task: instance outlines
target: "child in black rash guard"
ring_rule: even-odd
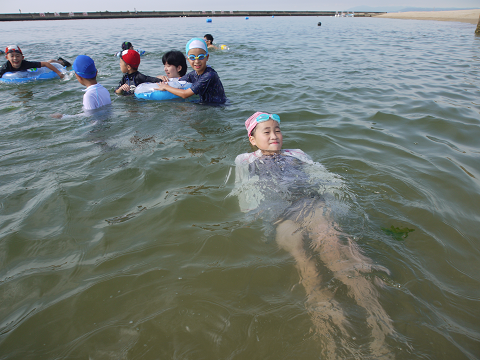
[[[55,72],[61,78],[65,77],[57,68],[53,66],[50,62],[59,62],[54,60],[38,62],[34,62],[25,60],[22,52],[20,48],[16,45],[11,45],[6,48],[5,52],[7,61],[0,69],[0,79],[4,73],[9,72],[23,71],[28,69],[35,68],[46,67],[51,70]]]
[[[134,50],[129,49],[122,52],[120,59],[120,67],[121,71],[125,74],[122,78],[123,79],[119,82],[119,86],[115,89],[115,93],[122,95],[132,95],[139,84],[147,82],[156,83],[163,81],[160,78],[148,76],[142,74],[138,71],[138,67],[140,63],[140,55]]]

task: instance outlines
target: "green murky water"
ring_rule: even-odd
[[[112,95],[112,111],[102,120],[81,117],[51,118],[52,112],[73,115],[81,112],[82,87],[74,79],[0,87],[0,359],[310,359],[346,357],[340,345],[336,355],[322,356],[322,337],[337,335],[318,332],[305,305],[307,298],[292,256],[278,246],[262,219],[252,220],[240,212],[237,196],[228,196],[234,188],[234,160],[238,154],[251,151],[242,122],[257,109],[281,115],[285,148],[300,148],[341,179],[349,196],[339,201],[352,210],[342,215],[341,226],[372,262],[389,270],[364,275],[378,292],[379,302],[391,320],[396,333],[385,336],[389,352],[384,358],[409,359],[476,359],[480,353],[480,243],[479,239],[480,167],[480,37],[474,36],[474,24],[368,19],[274,17],[270,18],[214,18],[210,25],[203,19],[158,19],[0,23],[3,44],[18,43],[30,61],[62,56],[72,61],[79,53],[93,56],[99,69],[99,82],[111,90],[121,78],[117,59],[112,56],[126,39],[146,51],[139,70],[149,75],[163,74],[161,55],[172,48],[182,50],[189,38],[211,32],[218,44],[228,44],[230,51],[212,53],[209,62],[219,73],[231,104],[220,108],[187,103],[155,103]],[[368,347],[375,341],[361,307],[356,307],[344,286],[337,286],[335,295],[357,334],[346,342],[351,358],[374,358]],[[319,273],[329,269],[318,263]]]

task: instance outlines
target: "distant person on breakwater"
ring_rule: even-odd
[[[208,57],[209,59],[207,44],[202,38],[192,38],[186,45],[186,53],[190,66],[195,70],[179,78],[182,81],[192,82],[192,86],[188,89],[178,89],[162,82],[156,90],[161,90],[168,91],[173,94],[185,99],[193,95],[200,95],[200,103],[221,104],[226,102],[226,97],[223,86],[217,73],[213,68],[207,66]]]
[[[385,342],[385,336],[395,334],[392,321],[379,302],[379,295],[374,283],[382,285],[381,279],[370,279],[372,270],[389,271],[375,266],[371,259],[362,254],[358,246],[347,234],[343,233],[333,219],[332,210],[328,205],[333,203],[334,195],[327,192],[328,187],[341,183],[340,179],[327,171],[321,164],[315,163],[301,150],[282,150],[283,136],[280,127],[280,116],[257,111],[244,122],[251,145],[259,149],[255,152],[238,155],[235,160],[236,176],[234,194],[238,195],[241,210],[253,216],[262,218],[275,227],[275,238],[279,247],[290,253],[294,259],[307,295],[306,308],[310,315],[317,334],[324,345],[325,358],[337,358],[336,353],[347,351],[342,358],[356,358],[359,353],[351,339],[356,326],[348,320],[355,317],[348,313],[351,304],[343,306],[335,292],[344,293],[356,303],[356,311],[366,324],[356,330],[363,333],[365,328],[369,329],[371,339],[369,352],[373,359],[386,358],[391,351]],[[362,358],[371,358],[364,353]]]
[[[55,72],[60,78],[64,78],[64,74],[63,74],[55,67],[50,62],[60,62],[55,60],[36,62],[38,61],[29,61],[25,60],[22,52],[20,48],[16,45],[11,45],[6,47],[5,53],[5,57],[7,61],[0,69],[0,78],[7,72],[24,71],[28,69],[46,67],[51,70]]]
[[[84,110],[92,110],[111,104],[110,94],[107,89],[96,81],[97,71],[94,61],[88,56],[84,55],[80,55],[74,60],[73,67],[78,82],[86,87],[85,93],[83,99],[83,106]]]
[[[160,78],[156,77],[147,76],[139,72],[138,69],[140,62],[140,55],[135,50],[129,49],[131,50],[124,50],[120,57],[120,68],[124,75],[120,81],[119,86],[115,89],[115,93],[122,95],[130,95],[134,94],[135,89],[137,85],[147,82],[155,83],[163,81]]]

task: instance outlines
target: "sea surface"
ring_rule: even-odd
[[[386,359],[479,359],[480,351],[480,37],[474,35],[475,25],[461,23],[367,18],[255,17],[249,18],[213,18],[212,23],[196,18],[0,22],[2,47],[18,43],[28,60],[46,60],[60,56],[72,62],[79,53],[93,56],[98,68],[98,81],[111,91],[112,107],[98,116],[71,116],[82,113],[82,87],[71,72],[66,79],[19,85],[0,85],[0,359],[285,359],[376,358],[368,346],[377,340],[366,324],[365,311],[353,305],[343,286],[333,287],[355,335],[345,342],[337,341],[335,332],[324,333],[315,329],[306,306],[307,298],[294,258],[277,244],[271,222],[242,213],[235,192],[235,157],[251,150],[243,123],[255,110],[280,114],[285,149],[302,149],[339,181],[345,196],[338,198],[338,226],[380,270],[363,275],[378,291],[378,300],[396,330],[385,336]],[[218,107],[186,102],[152,102],[114,95],[113,90],[122,76],[115,54],[125,40],[146,51],[138,70],[148,75],[163,75],[162,54],[171,49],[183,50],[188,39],[211,32],[217,44],[227,44],[230,50],[212,52],[208,62],[220,75],[230,104]],[[327,336],[348,348],[325,355],[322,338]],[[56,113],[68,115],[60,119],[50,116]],[[318,263],[320,274],[329,268]]]

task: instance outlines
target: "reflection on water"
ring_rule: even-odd
[[[211,33],[231,50],[212,53],[208,63],[218,71],[231,105],[213,108],[196,104],[148,102],[112,95],[111,111],[103,120],[74,116],[56,120],[50,116],[55,113],[74,115],[81,113],[83,89],[74,79],[0,87],[0,167],[0,352],[2,359],[30,358],[255,359],[329,358],[476,359],[480,342],[478,277],[479,129],[479,43],[471,24],[371,19],[323,18],[321,28],[313,18],[278,17],[242,19],[219,18],[209,25],[202,19],[84,20],[0,24],[6,43],[19,43],[28,60],[43,60],[57,56],[70,60],[87,51],[94,55],[101,84],[112,90],[121,77],[115,54],[123,40],[125,26],[129,29],[129,42],[148,51],[139,68],[146,75],[162,75],[161,55],[172,48],[181,49],[190,37]],[[282,118],[285,148],[300,148],[325,167],[317,177],[325,201],[300,222],[291,217],[276,225],[263,217],[245,217],[234,195],[234,157],[251,151],[242,122],[256,110],[278,113]]]

